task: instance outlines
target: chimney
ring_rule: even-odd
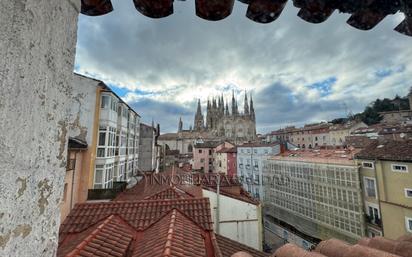
[[[280,145],[280,152],[281,154],[285,153],[288,149],[287,144],[287,142],[281,142]]]

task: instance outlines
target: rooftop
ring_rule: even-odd
[[[287,244],[277,250],[272,257],[362,257],[373,257],[412,257],[412,235],[400,237],[396,240],[392,240],[381,237],[365,238],[360,239],[357,244],[351,245],[340,240],[332,239],[320,242],[313,252],[309,252],[292,244]]]
[[[264,143],[256,142],[258,143],[253,142],[251,143],[245,143],[241,145],[238,145],[237,148],[250,147],[272,147],[280,144],[278,143]]]
[[[273,156],[269,157],[269,160],[279,160],[286,161],[303,162],[320,163],[329,164],[352,165],[356,165],[353,159],[355,153],[360,150],[333,150],[327,149],[305,150],[300,149],[298,150],[292,150]]]
[[[173,185],[169,182],[161,184],[149,183],[151,177],[147,176],[132,188],[122,193],[112,202],[102,202],[77,204],[60,227],[59,238],[58,257],[87,256],[147,257],[170,256],[186,256],[229,257],[233,254],[240,251],[247,251],[256,257],[262,257],[268,255],[244,245],[214,233],[212,223],[210,204],[208,198],[202,198],[201,185]],[[188,174],[180,169],[171,169],[163,174],[167,175]],[[228,186],[222,185],[222,194],[233,194]],[[213,186],[212,180],[206,180],[206,185]],[[223,188],[228,188],[227,192],[223,192]]]
[[[197,142],[194,147],[197,148],[214,148],[223,143],[222,141],[205,141],[203,142]]]
[[[215,152],[217,153],[237,153],[237,147],[225,148],[225,147],[221,149],[217,151]]]
[[[412,140],[398,141],[389,140],[391,141],[385,141],[377,140],[361,151],[357,155],[356,153],[356,158],[361,159],[373,159],[371,160],[377,159],[382,160],[401,161],[412,162]]]

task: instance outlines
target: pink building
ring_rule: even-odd
[[[230,148],[234,146],[234,145],[228,142],[214,141],[206,141],[202,142],[195,143],[193,154],[193,158],[194,162],[193,167],[194,170],[199,170],[203,172],[215,172],[214,164],[215,152],[220,150],[224,148]]]
[[[232,176],[237,175],[237,151],[236,147],[230,147],[228,148],[223,148],[220,150],[216,151],[215,156],[215,160],[214,165],[216,172],[221,173],[223,173],[229,176]]]

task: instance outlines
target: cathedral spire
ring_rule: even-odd
[[[230,115],[227,101],[225,107],[225,116],[229,116]]]
[[[203,129],[204,127],[204,120],[203,115],[201,109],[200,99],[198,99],[197,111],[195,116],[194,125],[194,130],[199,131]]]
[[[200,100],[199,98],[198,100],[197,111],[196,115],[198,115],[198,114],[202,115],[201,107]]]
[[[244,115],[249,115],[249,108],[247,96],[247,91],[245,90],[244,106]]]
[[[181,132],[183,129],[183,124],[182,119],[180,116],[178,127],[178,132]]]
[[[253,103],[252,95],[250,92],[250,115],[252,120],[255,121],[255,113]]]
[[[234,94],[234,90],[232,90],[232,115],[235,116],[236,114],[236,102]]]

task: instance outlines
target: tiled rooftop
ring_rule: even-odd
[[[361,159],[376,159],[385,160],[400,161],[404,161],[408,162],[412,161],[412,140],[400,141],[382,141],[377,141],[371,144],[357,154],[356,153],[356,158]]]
[[[149,228],[141,235],[135,251],[133,253],[133,257],[167,256],[178,256],[197,257],[206,256],[207,245],[203,237],[203,232],[201,227],[200,227],[176,209],[174,209],[159,221]]]
[[[177,208],[186,215],[191,218],[205,230],[212,230],[212,223],[210,211],[210,204],[208,198],[195,198],[191,199],[161,200],[126,201],[109,202],[101,203],[85,203],[76,205],[64,222],[60,228],[60,237],[70,233],[79,233],[111,215],[118,215],[136,230],[143,230],[157,221],[173,208]]]
[[[134,230],[118,216],[112,215],[106,219],[96,228],[92,231],[87,231],[76,236],[65,240],[61,245],[57,256],[60,257],[64,256],[68,257],[81,256],[125,256],[132,242],[134,235]],[[83,236],[87,234],[87,238]]]
[[[209,199],[202,197],[202,186],[187,185],[151,184],[144,180],[125,192],[111,202],[85,203],[76,205],[60,228],[59,239],[58,257],[88,256],[147,257],[170,256],[182,257],[187,256],[228,257],[234,253],[245,249],[257,257],[267,256],[261,252],[221,236],[214,236]],[[173,170],[165,174],[175,174],[181,172]]]
[[[310,252],[304,250],[293,244],[287,244],[276,251],[272,257],[347,257],[412,257],[412,235],[404,236],[396,240],[392,240],[381,237],[365,238],[359,240],[357,244],[351,245],[342,241],[334,239],[329,239],[318,244],[314,251]]]
[[[333,164],[352,165],[356,165],[353,159],[354,155],[360,150],[341,150],[319,149],[315,150],[299,150],[287,151],[278,155],[269,157],[271,158],[268,159],[273,160],[293,161],[300,162],[309,162],[320,163]]]

